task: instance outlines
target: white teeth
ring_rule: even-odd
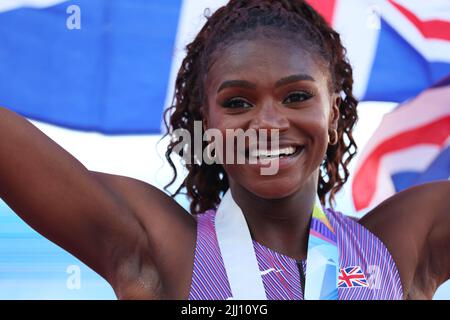
[[[264,149],[256,150],[252,150],[250,156],[253,157],[260,157],[258,158],[265,157],[272,157],[289,156],[295,153],[297,149],[296,147],[287,147],[278,149],[270,150]]]

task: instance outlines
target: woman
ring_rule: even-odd
[[[299,299],[319,296],[308,293],[316,284],[308,274],[315,256],[313,239],[319,241],[314,228],[321,220],[327,229],[322,235],[340,259],[334,267],[343,285],[337,288],[337,278],[332,274],[335,287],[326,298],[351,299],[430,299],[439,285],[450,278],[450,184],[446,181],[419,186],[400,193],[382,203],[357,223],[331,210],[323,211],[315,202],[316,194],[324,205],[327,193],[331,201],[348,177],[347,165],[357,151],[351,131],[356,120],[356,101],[352,94],[352,73],[339,37],[310,6],[299,0],[233,0],[213,14],[188,49],[176,82],[176,91],[169,130],[186,129],[193,134],[194,121],[202,121],[205,129],[216,129],[224,134],[227,129],[279,131],[279,148],[272,151],[272,160],[280,161],[277,175],[260,175],[261,164],[187,164],[189,173],[183,184],[191,201],[191,216],[169,196],[146,183],[129,178],[90,171],[24,119],[8,110],[0,109],[0,195],[20,217],[36,230],[80,259],[108,281],[119,299],[220,299],[239,298],[239,278],[247,281],[236,269],[247,273],[246,265],[257,263],[257,274],[250,272],[249,276],[255,284],[248,295],[267,299]],[[237,226],[244,236],[242,244],[232,233],[221,232],[228,226],[224,223],[232,210],[245,216]],[[343,278],[348,266],[364,277],[357,287]],[[176,140],[167,148],[168,161],[176,144]],[[230,269],[230,256],[236,267]],[[321,281],[329,278],[324,271]],[[222,203],[220,197],[228,190]],[[237,250],[234,254],[227,243]]]

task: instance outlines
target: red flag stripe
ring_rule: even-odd
[[[337,0],[307,0],[308,3],[317,11],[322,15],[330,26],[333,26],[335,8]]]
[[[373,151],[367,158],[356,173],[353,181],[352,192],[355,208],[358,211],[368,207],[375,193],[377,187],[376,182],[379,171],[380,162],[386,154],[418,144],[429,144],[442,145],[448,138],[450,134],[450,116],[447,116],[423,126],[404,132],[386,140],[373,150]]]
[[[344,271],[342,271],[342,275],[337,278],[340,280],[346,282],[347,286],[352,287],[350,286],[354,286],[353,285],[351,281],[352,280],[365,279],[365,276],[362,274],[358,274],[352,275],[354,274],[348,274]]]
[[[403,6],[391,0],[388,1],[403,14],[410,22],[414,24],[424,37],[430,39],[438,39],[443,40],[450,41],[450,22],[443,20],[422,20],[419,18],[412,12]]]

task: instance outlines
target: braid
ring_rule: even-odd
[[[312,7],[302,0],[230,0],[228,4],[218,9],[207,21],[192,43],[187,46],[187,52],[177,76],[172,106],[165,111],[166,135],[170,135],[177,129],[187,129],[192,135],[194,131],[194,121],[202,121],[205,98],[203,80],[218,49],[234,41],[253,38],[249,31],[261,26],[285,32],[285,36],[299,37],[308,43],[308,47],[315,51],[327,65],[330,75],[330,89],[343,97],[339,106],[340,116],[338,123],[338,144],[328,146],[325,158],[321,166],[321,173],[319,177],[318,192],[321,202],[325,205],[325,197],[329,192],[329,203],[333,207],[334,197],[348,179],[349,174],[347,166],[355,155],[357,148],[351,132],[357,120],[357,101],[352,93],[353,85],[352,69],[346,58],[346,51],[341,42],[340,37]],[[202,164],[185,164],[189,174],[173,196],[177,196],[184,187],[191,202],[190,209],[191,213],[198,213],[215,207],[219,204],[221,196],[229,187],[228,178],[222,166],[217,164],[210,165]],[[166,157],[174,172],[174,176],[166,188],[173,184],[177,176],[177,171],[171,157],[174,148],[179,141],[171,141],[166,152]],[[191,147],[191,159],[194,159],[194,151]],[[205,141],[203,147],[207,147]]]

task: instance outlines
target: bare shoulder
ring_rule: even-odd
[[[127,203],[146,232],[149,244],[148,263],[137,267],[142,270],[147,270],[143,273],[139,271],[139,279],[135,279],[133,273],[136,266],[131,266],[127,271],[130,275],[130,282],[126,284],[125,298],[160,298],[165,297],[178,298],[187,294],[182,284],[190,281],[196,238],[196,220],[170,196],[157,188],[143,181],[127,177],[97,172],[92,173],[108,188],[120,195],[121,199]],[[142,261],[146,261],[145,257]]]
[[[440,283],[447,264],[444,250],[449,249],[439,243],[450,239],[450,221],[449,217],[450,203],[450,181],[439,181],[413,187],[400,192],[383,202],[362,218],[359,222],[380,238],[389,250],[398,268],[406,298],[431,298]],[[446,231],[438,230],[443,227]]]
[[[144,224],[148,222],[155,222],[164,223],[169,222],[176,225],[181,225],[189,229],[189,228],[195,225],[195,221],[191,215],[171,197],[159,189],[143,181],[128,177],[98,172],[92,172],[104,185],[116,193],[119,193],[122,200],[126,202],[127,204]]]

